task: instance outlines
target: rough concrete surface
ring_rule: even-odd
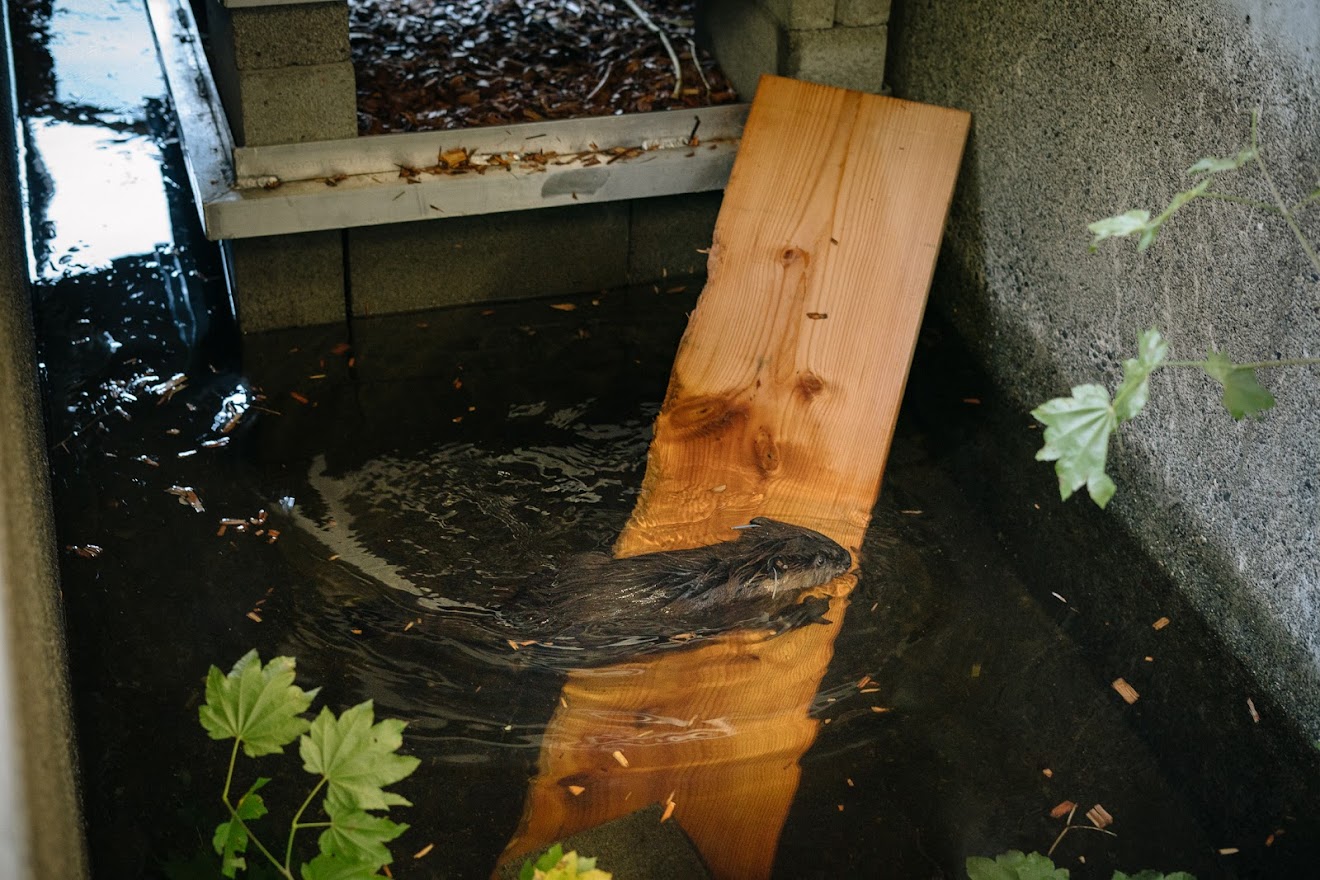
[[[789,77],[872,93],[881,93],[884,83],[887,27],[882,25],[863,27],[838,27],[820,30],[789,31],[787,56],[783,73]]]
[[[627,280],[630,205],[625,201],[356,228],[347,231],[353,316],[381,315],[457,304],[575,293],[616,286]]]
[[[207,18],[212,52],[222,50],[233,55],[234,66],[240,70],[279,68],[298,65],[313,65],[350,60],[348,6],[346,2],[307,3],[232,9],[223,6],[219,0],[207,0]]]
[[[851,27],[886,24],[889,20],[891,0],[837,0],[835,8],[835,20],[838,24]]]
[[[630,201],[631,212],[628,283],[662,282],[668,278],[701,274],[705,272],[708,251],[712,243],[715,223],[723,197],[723,191],[711,191]]]
[[[223,252],[233,289],[237,291],[237,310],[240,327],[244,334],[300,326],[347,324],[344,281],[343,233],[337,229],[284,236],[266,236],[224,242]]]
[[[1025,410],[1075,384],[1102,380],[1113,387],[1141,329],[1156,325],[1169,338],[1174,358],[1198,358],[1213,346],[1240,362],[1320,354],[1320,278],[1279,218],[1226,202],[1197,202],[1172,219],[1152,249],[1139,255],[1130,242],[1108,242],[1088,255],[1086,223],[1133,208],[1160,209],[1189,182],[1182,171],[1203,155],[1233,155],[1247,139],[1251,109],[1261,108],[1261,146],[1281,190],[1294,200],[1315,186],[1320,165],[1320,2],[1149,0],[1127,4],[1028,4],[1004,0],[973,0],[955,7],[929,0],[910,0],[893,9],[889,77],[897,96],[971,110],[973,128],[931,297]],[[1320,516],[1320,370],[1268,370],[1259,375],[1279,403],[1263,420],[1234,423],[1219,404],[1216,386],[1199,371],[1168,369],[1153,377],[1150,404],[1110,456],[1119,492],[1109,509],[1163,565],[1232,649],[1312,737],[1320,736],[1320,574],[1315,540]],[[1256,200],[1270,197],[1257,171],[1249,168],[1221,188]],[[1320,221],[1313,206],[1302,226],[1320,238]]]
[[[87,865],[76,779],[76,765],[43,428],[39,405],[20,203],[17,193],[13,128],[6,125],[0,132],[0,262],[0,877],[27,880],[86,877]],[[9,78],[0,67],[0,118],[11,119]],[[0,58],[8,52],[0,28]]]

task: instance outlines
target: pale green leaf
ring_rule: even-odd
[[[1056,868],[1052,861],[1039,853],[1024,854],[1020,851],[1013,850],[999,855],[993,859],[981,857],[969,857],[966,861],[966,869],[970,880],[1069,880],[1069,870],[1062,868]]]
[[[254,757],[279,752],[308,729],[309,722],[300,716],[309,706],[319,689],[304,691],[293,684],[295,673],[295,661],[288,657],[276,657],[263,667],[254,649],[243,655],[227,676],[214,666],[209,669],[206,685],[206,703],[199,708],[199,720],[212,739],[239,739],[247,756]]]
[[[1212,350],[1207,353],[1204,370],[1223,386],[1223,404],[1236,421],[1248,416],[1262,418],[1264,412],[1274,406],[1275,400],[1269,391],[1258,383],[1254,369],[1234,365],[1224,354]]]
[[[1143,231],[1148,227],[1151,217],[1148,211],[1138,209],[1090,223],[1087,228],[1094,236],[1089,247],[1093,252],[1101,242],[1112,237],[1125,237],[1134,233]]]
[[[266,778],[258,778],[248,790],[239,798],[234,810],[237,818],[219,824],[213,836],[213,848],[222,858],[221,870],[225,877],[234,878],[237,871],[247,868],[244,856],[249,840],[249,835],[244,823],[264,816],[267,812],[263,799],[255,793],[270,780]]]
[[[1141,334],[1138,340],[1138,354],[1136,358],[1124,360],[1124,377],[1114,395],[1114,410],[1119,423],[1132,419],[1140,412],[1146,403],[1149,395],[1148,376],[1166,361],[1169,346],[1157,329],[1151,328]]]
[[[612,880],[612,875],[596,867],[596,859],[580,856],[574,851],[563,853],[561,844],[555,844],[534,863],[526,860],[520,873],[520,880]]]
[[[373,725],[373,708],[370,700],[345,711],[337,718],[325,707],[300,741],[300,754],[307,771],[326,778],[328,783],[327,805],[352,806],[362,810],[387,809],[393,805],[410,805],[404,797],[383,788],[410,775],[420,763],[417,758],[395,754],[402,743],[402,731],[406,725],[401,721],[389,718]]]
[[[323,832],[319,839],[320,853],[351,862],[372,863],[374,869],[392,862],[392,856],[385,844],[401,835],[409,826],[393,822],[383,816],[376,816],[344,804],[327,800],[326,810],[331,822],[330,828]]]
[[[1223,171],[1238,169],[1255,158],[1256,150],[1248,145],[1234,156],[1221,158],[1210,157],[1202,158],[1187,169],[1186,173],[1192,175],[1205,173],[1211,174]]]
[[[1044,433],[1045,444],[1036,454],[1036,460],[1055,461],[1055,471],[1059,481],[1061,498],[1065,500],[1084,485],[1093,501],[1103,509],[1115,492],[1114,484],[1104,471],[1110,436],[1117,426],[1118,420],[1106,389],[1099,385],[1089,384],[1073,387],[1071,397],[1052,399],[1034,409],[1031,414],[1046,426]]]

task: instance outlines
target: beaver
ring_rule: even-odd
[[[707,634],[745,627],[770,628],[779,631],[823,620],[829,599],[811,596],[800,602],[802,593],[825,584],[853,567],[850,553],[829,537],[808,528],[759,516],[740,529],[738,539],[690,549],[657,552],[618,559],[603,553],[587,553],[568,558],[557,571],[530,578],[498,609],[504,623],[522,639],[564,647],[595,648],[668,642],[676,636]]]

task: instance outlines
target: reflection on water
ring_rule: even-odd
[[[154,139],[141,135],[119,132],[96,125],[74,124],[51,118],[32,118],[27,121],[29,147],[40,166],[47,192],[45,204],[33,223],[44,232],[44,260],[36,267],[39,276],[54,279],[83,272],[108,269],[119,257],[154,254],[158,246],[173,242],[172,225],[164,190],[159,147]]]

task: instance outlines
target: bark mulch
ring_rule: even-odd
[[[692,44],[694,0],[635,0],[668,37],[681,62],[682,84],[676,97],[673,64],[659,37],[621,0],[452,0],[350,0],[350,40],[358,87],[359,134],[435,130],[707,106],[737,101],[737,95],[708,53]]]

